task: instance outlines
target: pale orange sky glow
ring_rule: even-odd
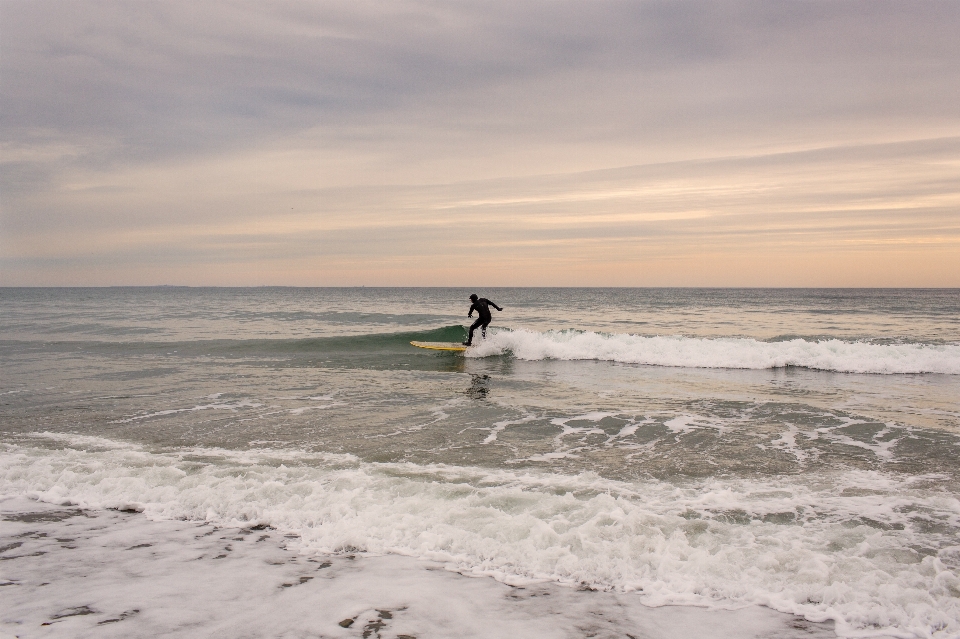
[[[487,5],[320,3],[181,4],[124,2],[59,5],[3,0],[0,63],[3,108],[0,198],[0,285],[617,286],[960,286],[960,43],[960,4],[945,2],[909,6],[879,2],[631,3]],[[43,20],[44,10],[55,6],[58,19]]]

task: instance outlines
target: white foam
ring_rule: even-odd
[[[297,542],[272,530],[252,530],[181,521],[152,522],[139,515],[102,510],[66,511],[25,498],[0,499],[0,544],[3,596],[0,608],[0,637],[119,637],[133,639],[176,636],[265,637],[431,637],[551,639],[569,635],[661,639],[751,639],[774,636],[783,639],[830,639],[832,624],[812,624],[756,606],[730,611],[713,611],[690,607],[644,607],[634,593],[580,591],[544,582],[525,588],[513,588],[490,579],[473,579],[444,570],[440,564],[394,555],[316,555],[298,553]]]
[[[676,336],[645,336],[573,331],[555,331],[541,332],[522,329],[496,331],[466,353],[468,357],[483,357],[512,353],[516,358],[526,360],[596,360],[649,365],[706,368],[766,369],[792,366],[839,372],[888,374],[901,373],[927,373],[960,374],[960,346],[928,344],[874,344],[833,339],[814,341],[799,339],[777,342],[764,342],[749,338],[700,338]]]
[[[527,415],[519,419],[498,421],[494,423],[489,429],[489,435],[483,440],[482,444],[491,444],[495,442],[501,432],[511,425],[521,425],[538,419],[538,416],[534,415]]]
[[[225,410],[234,411],[245,408],[258,408],[264,405],[245,399],[232,402],[224,402],[198,405],[186,408],[170,409],[137,415],[129,418],[112,421],[111,423],[128,423],[156,417],[166,416],[174,414],[207,410]]]
[[[311,410],[322,410],[334,407],[346,405],[341,402],[333,402],[328,404],[316,406],[310,406],[300,407],[292,409],[288,409],[288,413],[296,415],[299,415]]]
[[[268,523],[301,536],[304,548],[326,552],[355,547],[373,553],[393,553],[443,562],[452,568],[513,583],[542,579],[638,593],[648,605],[692,604],[723,608],[760,604],[818,621],[833,619],[841,636],[949,637],[960,633],[960,578],[949,562],[960,524],[960,499],[935,487],[935,478],[912,479],[878,472],[850,471],[831,478],[788,478],[759,481],[713,479],[683,486],[655,481],[617,482],[589,474],[570,476],[525,470],[515,471],[433,465],[363,463],[352,456],[265,449],[239,452],[208,448],[156,454],[134,446],[115,447],[106,440],[95,451],[8,446],[0,455],[0,494],[32,496],[53,503],[71,503],[86,507],[135,507],[153,519],[186,519],[232,525]],[[948,533],[924,532],[910,517],[920,517]],[[92,437],[74,443],[89,449]]]

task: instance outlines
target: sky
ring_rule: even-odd
[[[720,2],[567,0],[241,2],[0,0],[0,286],[202,285],[393,286],[960,286],[960,1],[786,0]]]

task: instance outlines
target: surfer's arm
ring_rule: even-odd
[[[472,315],[476,307],[476,304],[472,304],[469,310],[467,317],[472,317]]]
[[[503,310],[503,308],[491,302],[491,304],[497,310],[502,312]]]

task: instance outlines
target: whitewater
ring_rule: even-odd
[[[917,636],[936,626],[944,636],[960,631],[960,582],[955,571],[960,547],[938,557],[909,526],[908,511],[923,511],[927,521],[960,527],[960,499],[924,490],[935,477],[902,479],[875,472],[846,472],[825,483],[790,480],[751,481],[712,479],[680,486],[653,481],[628,483],[605,480],[593,474],[566,476],[534,471],[512,472],[439,465],[368,464],[348,455],[313,455],[283,450],[188,450],[159,454],[108,440],[42,434],[38,436],[65,445],[55,451],[10,446],[3,453],[0,491],[83,508],[139,511],[154,519],[184,519],[240,528],[268,524],[302,539],[302,551],[394,553],[442,562],[455,570],[517,584],[548,580],[578,586],[636,592],[647,605],[692,604],[723,609],[757,603],[817,621],[833,620],[840,635],[852,635],[862,628],[892,626]]]
[[[801,338],[769,342],[748,338],[702,338],[678,336],[648,336],[624,334],[607,334],[585,331],[559,331],[539,332],[521,329],[514,331],[491,331],[491,337],[467,353],[467,357],[486,357],[508,353],[522,360],[595,360],[648,365],[705,368],[764,369],[794,366],[819,370],[853,373],[896,374],[921,373],[960,374],[960,346],[939,344],[879,344],[828,339],[811,341]]]

